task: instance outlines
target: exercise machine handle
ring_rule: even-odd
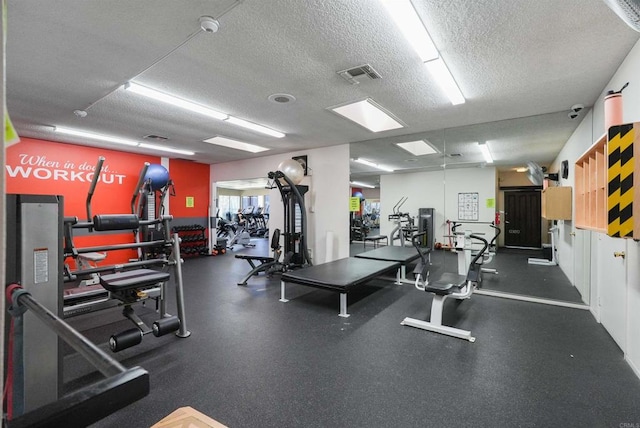
[[[134,189],[131,201],[131,210],[132,214],[137,214],[135,203],[136,199],[140,193],[140,189],[141,190],[144,183],[144,178],[146,175],[147,170],[150,165],[150,162],[144,162],[143,166],[139,175],[138,181]]]
[[[90,222],[92,218],[91,209],[91,202],[103,165],[105,158],[100,156],[96,165],[88,193],[87,197],[86,202],[87,222]]]

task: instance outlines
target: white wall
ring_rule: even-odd
[[[211,179],[215,190],[215,182],[233,180],[266,177],[268,172],[276,170],[280,162],[293,156],[307,155],[310,174],[300,184],[309,186],[310,190],[305,197],[307,212],[307,233],[308,243],[314,263],[322,263],[326,261],[326,235],[330,230],[333,234],[333,251],[329,256],[332,260],[349,256],[349,212],[348,208],[349,198],[349,145],[341,145],[325,148],[308,150],[246,160],[211,165]],[[284,210],[278,190],[273,188],[270,192],[270,229],[283,228]],[[216,196],[212,195],[212,202]]]
[[[640,244],[630,239],[610,238],[597,232],[575,232],[591,234],[584,238],[591,242],[590,269],[591,280],[590,301],[591,310],[598,321],[602,321],[604,326],[623,350],[626,359],[640,378],[640,337],[637,333],[640,327]],[[592,112],[586,116],[552,165],[556,168],[562,160],[569,159],[570,177],[563,184],[573,186],[573,168],[575,160],[604,133],[604,97],[608,89],[619,90],[626,81],[632,82],[623,93],[624,105],[624,122],[640,122],[640,82],[637,78],[640,73],[640,42],[637,42],[610,81],[602,90],[602,94],[595,103]],[[559,241],[560,266],[570,279],[574,280],[578,275],[573,274],[578,267],[572,264],[571,252],[577,259],[584,253],[579,245],[575,245],[570,238],[570,229],[575,228],[568,221],[561,225],[561,237]],[[626,252],[624,262],[613,258],[613,250]],[[616,314],[617,319],[612,322],[606,321],[608,314]],[[591,135],[589,140],[589,127]]]
[[[569,174],[567,179],[559,179],[558,186],[574,186],[575,174],[575,162],[583,153],[587,151],[598,137],[594,138],[592,128],[593,111],[589,110],[586,114],[576,130],[565,145],[554,162],[550,165],[549,170],[553,172],[559,172],[561,161],[568,160],[569,164]],[[559,220],[558,225],[559,230],[556,235],[557,255],[558,261],[561,268],[567,277],[577,288],[582,289],[581,284],[575,284],[576,277],[574,265],[574,235],[571,233],[589,233],[581,231],[575,231],[575,227],[572,221]],[[575,192],[572,192],[572,198],[573,216],[575,219]]]
[[[479,222],[490,222],[494,220],[495,208],[487,208],[486,199],[496,199],[496,169],[491,167],[485,168],[472,168],[452,169],[441,171],[386,175],[381,175],[380,196],[382,210],[381,215],[381,234],[389,235],[394,227],[393,223],[388,221],[388,216],[392,211],[393,206],[404,196],[408,197],[407,201],[401,208],[401,212],[408,212],[413,217],[417,216],[419,208],[434,208],[436,212],[434,223],[436,241],[445,243],[450,240],[443,236],[449,233],[445,220],[458,220],[458,193],[478,192],[480,201]],[[488,237],[493,237],[493,230],[485,225],[467,225],[464,227],[477,232],[483,232]]]

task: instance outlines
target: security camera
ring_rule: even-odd
[[[576,119],[579,115],[579,113],[577,112],[572,111],[568,113],[568,117],[571,119]]]
[[[576,104],[571,107],[571,111],[577,113],[584,109],[584,105],[580,104]]]

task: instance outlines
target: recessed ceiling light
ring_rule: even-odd
[[[227,122],[241,127],[259,132],[268,135],[278,138],[282,138],[286,136],[286,134],[258,124],[241,119],[232,116],[228,116],[225,120]]]
[[[355,158],[354,161],[374,168],[388,172],[392,172],[395,170],[394,169],[381,165],[375,163],[361,158]]]
[[[296,99],[293,95],[281,93],[276,93],[276,94],[269,95],[268,100],[272,102],[282,104],[295,102],[297,100]]]
[[[197,113],[219,120],[224,120],[228,118],[227,114],[214,110],[196,103],[161,92],[154,89],[131,82],[125,83],[125,90],[162,102],[190,111]]]
[[[383,0],[382,2],[397,25],[406,38],[420,57],[423,62],[429,61],[437,58],[439,54],[433,42],[410,0]]]
[[[352,186],[370,188],[375,188],[375,186],[373,185],[368,184],[360,182],[353,181],[349,183],[352,185]]]
[[[268,150],[270,149],[248,143],[243,142],[223,137],[218,136],[204,140],[204,142],[212,144],[226,147],[234,149],[241,150],[253,153],[257,153]]]
[[[487,163],[493,163],[493,159],[489,150],[487,143],[482,142],[478,142],[480,143],[477,143]]]
[[[438,152],[431,144],[424,140],[415,141],[400,143],[396,143],[396,145],[414,155],[415,156],[419,156],[438,153]]]
[[[54,132],[103,141],[135,147],[167,152],[186,155],[194,155],[195,152],[186,150],[178,149],[157,145],[142,143],[134,140],[130,140],[104,134],[99,134],[75,129],[55,126],[54,128]]]
[[[332,111],[360,125],[373,132],[380,132],[394,129],[403,128],[404,124],[387,112],[372,99],[366,99],[364,100],[336,107],[328,108]]]
[[[456,105],[465,103],[465,99],[455,80],[450,72],[443,59],[441,57],[431,61],[425,62],[428,71],[441,88],[445,93],[453,105]]]

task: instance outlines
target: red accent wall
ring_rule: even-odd
[[[210,174],[210,165],[198,163],[177,159],[170,159],[169,164],[170,176],[174,183],[176,196],[170,199],[170,214],[176,217],[202,217],[205,222],[208,215],[210,192],[209,180]],[[194,207],[186,207],[186,197],[194,197]]]
[[[20,143],[7,147],[5,177],[7,193],[64,195],[64,216],[75,216],[84,221],[87,217],[85,204],[94,169],[100,155],[105,158],[101,175],[92,200],[92,214],[131,214],[131,200],[144,162],[160,165],[160,157],[33,139],[22,137]],[[177,160],[170,160],[170,175],[175,184],[177,196],[170,199],[170,213],[175,217],[207,217],[207,208],[209,204],[209,165]],[[74,239],[75,246],[91,246],[133,242],[133,234],[128,232],[119,233],[95,233]],[[99,264],[117,264],[137,256],[134,250],[110,251],[107,258]],[[194,196],[195,207],[191,209],[185,208],[185,196]]]
[[[25,138],[21,138],[21,142],[6,148],[6,193],[64,195],[64,216],[78,216],[82,221],[86,219],[85,202],[93,174],[99,155],[105,158],[100,179],[92,199],[92,214],[100,214],[131,213],[130,202],[142,167],[145,162],[160,163],[160,157],[134,154],[110,150]]]

